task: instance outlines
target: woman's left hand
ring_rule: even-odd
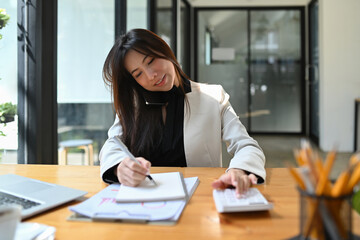
[[[241,195],[246,193],[247,191],[252,185],[257,183],[257,177],[253,174],[252,173],[248,175],[243,170],[239,169],[231,169],[228,171],[219,178],[212,183],[212,187],[216,189],[224,189],[228,187],[232,186],[236,188],[236,193],[237,197],[241,197]]]

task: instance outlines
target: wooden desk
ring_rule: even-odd
[[[42,223],[56,227],[56,240],[69,239],[107,239],[111,240],[118,239],[180,239],[194,239],[198,240],[203,239],[286,239],[299,234],[299,200],[295,186],[287,170],[283,168],[277,168],[267,169],[267,183],[258,187],[267,199],[274,203],[274,209],[268,212],[218,214],[212,196],[211,182],[224,172],[224,168],[163,168],[153,167],[152,173],[171,171],[181,171],[185,177],[199,176],[200,184],[185,209],[177,224],[173,226],[162,226],[139,224],[90,222],[71,222],[66,220],[71,213],[68,209],[69,205],[78,204],[75,201],[31,218],[25,221]],[[47,165],[0,165],[0,174],[12,173],[66,186],[88,191],[86,197],[90,197],[107,186],[100,179],[98,166],[69,166]],[[360,232],[360,218],[354,211],[353,216],[353,230],[358,236]]]

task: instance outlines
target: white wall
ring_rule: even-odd
[[[360,6],[360,0],[346,0],[342,1],[334,0],[319,0],[319,40],[320,80],[319,84],[320,94],[319,99],[320,117],[319,121],[320,131],[320,147],[325,151],[331,150],[335,145],[339,151],[352,151],[354,135],[354,99],[360,96],[360,16],[359,12]]]

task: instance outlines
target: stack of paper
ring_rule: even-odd
[[[153,174],[151,175],[154,180],[157,183],[155,184],[147,178],[137,187],[132,187],[121,185],[118,193],[116,198],[117,202],[129,203],[130,202],[148,202],[157,201],[180,200],[187,200],[186,186],[185,185],[183,175],[179,172],[170,172],[166,173]]]
[[[56,230],[54,227],[42,224],[36,223],[24,222],[22,223],[21,223],[17,226],[15,240],[51,240],[55,239],[55,234]]]
[[[120,198],[122,191],[123,192],[130,190],[118,184],[112,184],[84,202],[69,208],[76,214],[70,216],[69,220],[100,221],[131,221],[153,223],[163,224],[164,223],[175,223],[179,218],[187,202],[186,197],[179,200],[163,200],[147,202],[134,202],[120,203],[116,201]],[[199,183],[198,177],[192,177],[190,178],[183,178],[184,181],[187,195],[191,196]],[[158,188],[162,183],[156,173],[151,175],[158,184]],[[137,190],[141,191],[141,187]]]

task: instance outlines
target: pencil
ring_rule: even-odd
[[[115,141],[117,141],[120,146],[120,147],[122,150],[123,151],[128,155],[130,159],[140,165],[142,164],[133,156],[133,155],[128,149],[126,145],[122,142],[118,136],[114,136]],[[157,185],[153,178],[149,175],[146,175],[147,178],[155,184],[153,185]]]
[[[335,151],[331,151],[327,156],[327,158],[322,170],[319,174],[319,179],[316,187],[315,192],[317,196],[321,196],[322,195],[324,191],[328,181],[328,177],[333,165],[335,159],[336,153]],[[312,209],[310,211],[308,221],[306,226],[305,227],[305,237],[307,238],[309,235],[311,231],[313,224],[315,220],[316,214],[318,212],[319,202],[317,198],[313,203],[312,205]]]
[[[346,171],[342,172],[336,181],[331,191],[331,196],[334,197],[338,197],[342,195],[345,191],[344,189],[346,189],[348,181],[349,181],[350,175],[349,170],[344,170]]]
[[[298,172],[292,167],[288,164],[288,168],[291,174],[298,185],[302,190],[306,190],[304,189],[306,188],[303,180]]]
[[[306,162],[304,161],[300,155],[300,154],[299,150],[295,149],[294,151],[294,155],[297,163],[299,167],[306,165]]]
[[[332,168],[333,164],[335,159],[336,153],[335,151],[331,151],[328,155],[326,160],[324,168],[319,177],[319,181],[316,187],[316,195],[320,196],[321,195],[323,194],[326,184],[328,180],[328,177]]]
[[[317,157],[316,155],[315,165],[316,171],[319,177],[321,175],[324,170],[323,162],[322,161],[321,157],[317,154],[316,153]],[[326,180],[325,187],[323,191],[323,194],[327,195],[331,195],[332,184],[331,183],[329,179],[327,178]]]
[[[353,172],[352,173],[350,177],[350,179],[347,186],[346,193],[351,193],[351,192],[355,186],[360,180],[360,163],[358,162],[355,167]]]

